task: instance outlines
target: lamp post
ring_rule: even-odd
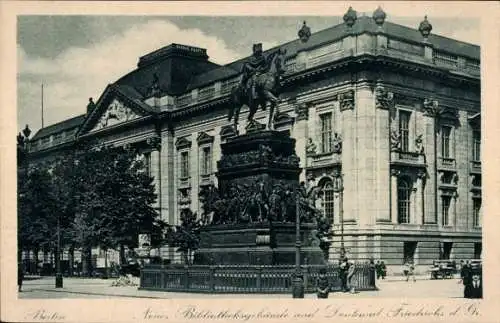
[[[55,287],[58,288],[62,288],[63,286],[63,279],[61,271],[61,236],[60,219],[60,215],[58,215],[57,218],[57,239],[56,260],[56,268],[55,283]]]
[[[296,226],[295,259],[295,270],[292,282],[292,290],[293,298],[304,298],[304,291],[303,276],[301,268],[300,259],[301,244],[300,225],[300,206],[301,198],[300,189],[297,189],[296,194],[296,217],[295,222]]]
[[[340,255],[341,261],[345,256],[344,235],[344,227],[343,206],[343,176],[342,174],[338,174],[336,178],[335,183],[334,189],[339,193],[339,207],[341,231],[340,240],[341,238],[340,244],[341,242],[340,251]]]

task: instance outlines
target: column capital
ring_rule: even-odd
[[[340,104],[340,111],[349,110],[353,110],[355,105],[355,94],[353,89],[350,89],[338,95],[338,99]]]
[[[439,101],[435,99],[431,98],[425,98],[423,102],[423,106],[425,111],[425,115],[431,117],[435,118],[439,117],[439,116],[443,110],[443,107],[439,105]]]
[[[374,91],[375,99],[375,104],[377,109],[384,109],[389,110],[393,108],[394,106],[394,93],[389,91],[385,90],[384,86],[380,84],[377,84]]]

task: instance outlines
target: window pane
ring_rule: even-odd
[[[474,131],[473,134],[473,155],[472,157],[474,161],[480,161],[480,153],[481,137],[481,133],[478,131]]]
[[[404,111],[399,111],[399,117],[400,115],[399,122],[400,133],[401,139],[400,137],[401,143],[401,150],[406,152],[409,151],[409,128],[410,112]]]
[[[334,217],[334,192],[333,185],[331,182],[327,182],[329,183],[326,183],[323,190],[324,194],[324,204],[323,202],[324,212],[325,216],[332,220],[332,224],[333,223]]]
[[[331,113],[328,113],[320,115],[321,127],[321,143],[322,151],[323,153],[327,153],[331,151],[332,141],[332,129],[331,125],[332,121],[332,115]]]
[[[189,163],[188,152],[182,152],[181,155],[181,178],[187,178],[189,173]]]
[[[442,152],[442,157],[445,158],[449,158],[450,156],[450,143],[451,127],[445,126],[443,126],[441,132]]]
[[[204,147],[202,151],[201,171],[202,176],[203,175],[207,175],[211,173],[211,151],[210,147]]]
[[[398,183],[398,223],[410,223],[410,204],[411,190],[410,186],[407,181],[400,179]]]
[[[473,200],[473,226],[475,227],[479,227],[480,225],[480,217],[481,201],[482,203],[481,199],[476,198],[474,199]]]
[[[442,199],[442,211],[443,225],[445,226],[449,225],[449,212],[451,201],[451,197],[447,196],[443,196]]]

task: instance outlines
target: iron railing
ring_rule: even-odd
[[[179,292],[232,293],[291,293],[294,266],[271,266],[231,265],[209,266],[178,266],[172,265],[167,267],[155,266],[149,266],[142,269],[140,277],[140,289]],[[326,268],[332,291],[341,291],[340,269],[338,265],[305,265],[301,267],[304,275],[305,292],[312,293],[316,291],[316,281],[319,275],[320,268]],[[351,280],[351,286],[358,290],[375,290],[375,271],[367,264],[356,264],[354,274]]]

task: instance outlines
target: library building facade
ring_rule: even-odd
[[[352,9],[344,17],[344,23],[313,33],[305,22],[292,41],[263,51],[264,55],[279,50],[286,51],[279,103],[273,119],[275,130],[285,132],[295,139],[295,150],[300,159],[301,181],[313,181],[321,192],[317,205],[333,223],[333,242],[330,249],[330,260],[338,259],[341,235],[349,258],[355,261],[382,260],[389,266],[399,266],[409,258],[418,266],[427,266],[437,259],[458,260],[480,258],[482,249],[480,47],[434,34],[427,17],[414,29],[386,21],[384,12],[379,9],[371,16],[358,17]],[[117,145],[132,145],[140,149],[155,184],[158,197],[155,207],[169,224],[178,224],[181,209],[188,208],[201,215],[200,191],[207,185],[217,185],[217,163],[221,157],[221,146],[229,137],[245,133],[248,109],[242,108],[236,130],[226,116],[231,104],[231,90],[240,83],[242,67],[250,57],[222,65],[210,62],[207,51],[192,44],[171,44],[138,58],[137,68],[107,86],[96,101],[90,100],[85,114],[40,129],[30,141],[30,159],[43,161],[82,140]],[[161,257],[181,261],[180,257],[169,248],[161,248]],[[266,111],[257,111],[255,119],[265,125]]]

